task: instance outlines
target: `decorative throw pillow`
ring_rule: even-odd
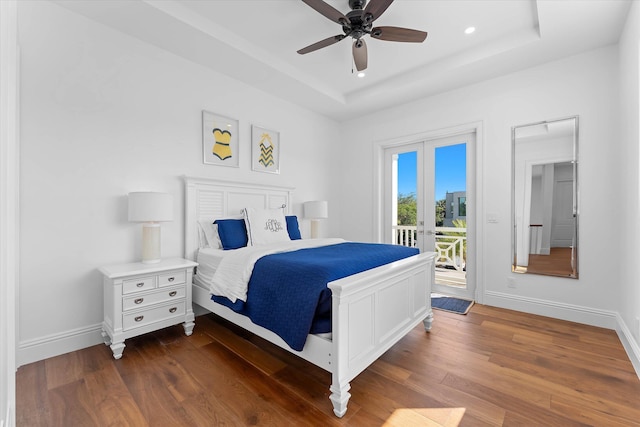
[[[209,220],[202,220],[198,222],[201,233],[201,238],[200,247],[205,248],[211,248],[218,249],[222,247],[222,245],[218,233],[218,225]]]
[[[297,218],[297,216],[285,216],[287,228],[288,233],[291,240],[297,240],[301,239],[301,235]]]
[[[248,239],[247,236],[247,232],[244,219],[219,219],[213,222],[218,226],[218,232],[223,249],[226,250],[236,249],[247,246]]]
[[[290,239],[287,229],[286,220],[282,209],[265,209],[245,208],[244,212],[245,222],[248,238],[248,245],[253,246],[279,242],[289,241]]]

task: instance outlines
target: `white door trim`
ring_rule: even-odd
[[[479,304],[484,301],[484,263],[483,255],[485,247],[483,220],[484,216],[482,168],[484,151],[483,146],[484,134],[483,121],[479,121],[445,128],[436,129],[396,138],[376,141],[373,144],[374,171],[373,206],[373,233],[374,241],[383,242],[384,223],[384,151],[388,148],[437,139],[468,133],[475,133],[475,144],[467,147],[468,152],[467,173],[467,192],[474,195],[467,199],[470,211],[473,215],[473,219],[467,221],[468,230],[467,234],[469,242],[475,242],[467,247],[468,258],[467,267],[467,274],[474,274],[472,279],[475,283],[475,291],[473,296]]]
[[[17,38],[17,1],[13,0],[0,1],[0,219],[0,234],[2,238],[0,244],[0,357],[0,424],[10,427],[15,426],[15,403],[16,399],[15,384],[16,360],[17,310],[16,306],[18,286],[18,233],[19,219],[18,212],[19,178],[18,96],[19,68]]]

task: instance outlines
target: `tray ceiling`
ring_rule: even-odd
[[[420,44],[388,42],[366,37],[369,55],[369,65],[364,78],[357,78],[352,62],[350,38],[307,55],[298,55],[296,51],[312,43],[341,33],[340,27],[298,0],[193,0],[183,1],[103,0],[61,1],[55,2],[83,15],[253,86],[335,119],[343,120],[402,103],[596,48],[617,43],[631,3],[625,0],[441,0],[396,0],[374,24],[413,28],[429,32],[426,42]],[[326,2],[346,14],[350,10],[347,0]],[[471,25],[477,29],[468,36],[463,31]]]

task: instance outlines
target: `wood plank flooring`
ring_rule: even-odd
[[[572,248],[551,248],[549,255],[529,255],[529,262],[526,271],[530,273],[563,276],[570,277],[573,273],[573,269],[571,263]]]
[[[114,360],[108,347],[100,345],[23,366],[17,372],[17,426],[238,426],[249,425],[276,426],[574,426],[640,426],[640,382],[614,331],[476,304],[466,316],[436,310],[433,330],[428,335],[419,325],[351,383],[351,398],[346,415],[340,420],[333,415],[329,396],[330,374],[212,315],[197,317],[193,336],[185,337],[181,325],[128,340],[122,360]]]

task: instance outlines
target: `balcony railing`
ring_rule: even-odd
[[[464,271],[466,264],[465,255],[466,257],[466,228],[452,227],[435,227],[435,243],[438,256],[436,263],[437,266],[446,266],[451,267],[458,271]],[[411,247],[415,247],[417,242],[417,226],[392,226],[394,232],[396,244]]]

